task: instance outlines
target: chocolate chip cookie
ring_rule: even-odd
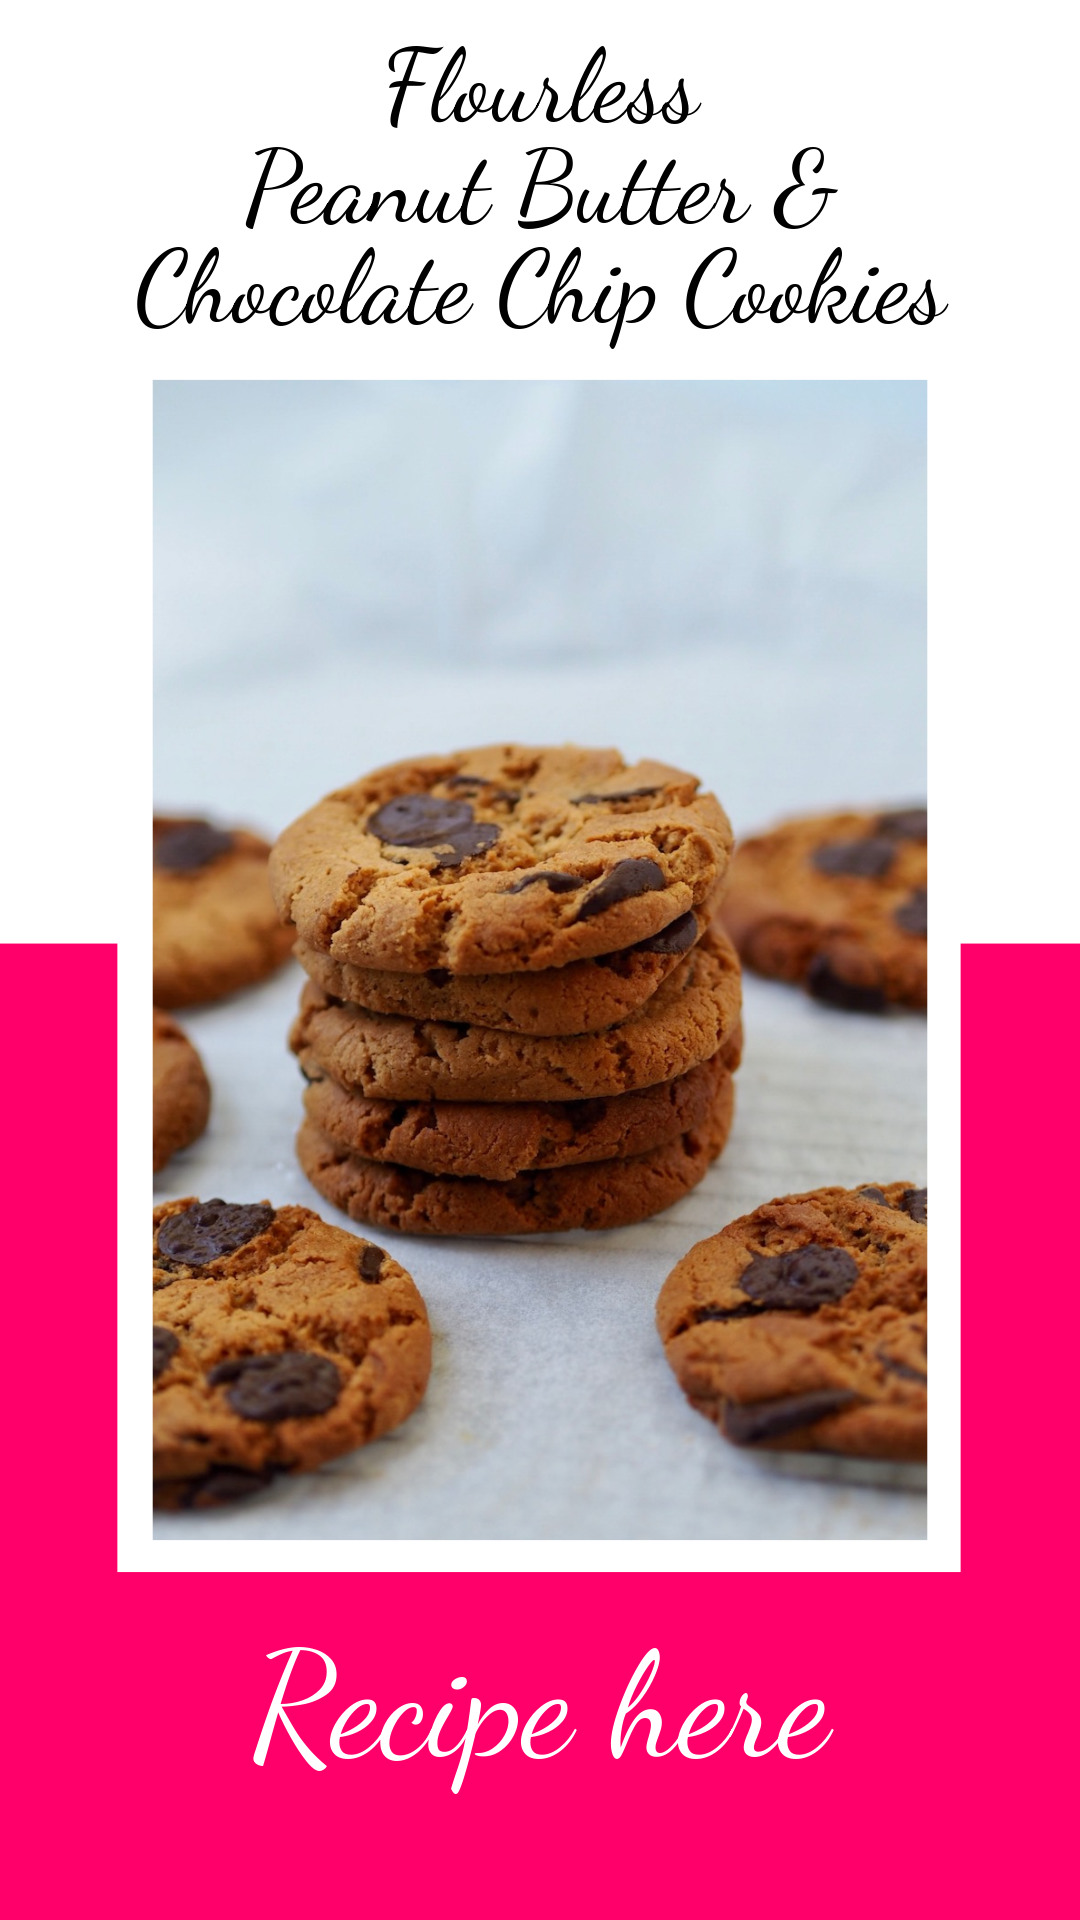
[[[328,796],[284,832],[273,851],[271,881],[280,913],[295,926],[306,946],[354,967],[422,974],[436,969],[463,975],[544,971],[648,941],[701,905],[726,872],[731,850],[730,824],[716,800],[690,775],[649,760],[628,768],[614,750],[501,746],[401,761]]]
[[[292,951],[293,931],[280,924],[267,881],[268,843],[243,828],[223,830],[200,819],[154,818],[154,1003],[169,1008],[209,1001],[256,982],[274,971]]]
[[[609,1097],[670,1080],[712,1056],[737,1036],[741,1003],[741,977],[737,957],[725,935],[714,925],[639,1012],[618,1026],[598,1033],[553,1037],[515,1034],[441,1022],[417,1022],[333,1001],[310,981],[305,987],[289,1041],[307,1075],[327,1077],[365,1097],[401,1101],[437,1099],[488,1102],[557,1101]]]
[[[850,812],[793,820],[738,845],[722,916],[745,964],[759,973],[804,985],[815,998],[844,1009],[879,1012],[892,1004],[921,1009],[926,1005],[927,963],[927,860],[925,807],[909,807],[875,814]]]
[[[733,1048],[666,1083],[610,1098],[560,1102],[489,1103],[444,1101],[398,1103],[351,1094],[326,1077],[309,1084],[303,1100],[308,1119],[336,1146],[369,1160],[392,1162],[427,1172],[500,1181],[513,1179],[517,1173],[640,1155],[704,1124],[733,1061]]]
[[[620,1023],[642,1008],[700,937],[714,911],[720,889],[716,889],[701,909],[689,911],[650,938],[631,947],[544,971],[515,974],[453,975],[443,968],[413,974],[350,965],[298,941],[295,954],[307,974],[331,997],[360,1004],[371,1011],[411,1018],[473,1024],[496,1030],[551,1036],[591,1032]]]
[[[430,1368],[430,1334],[424,1302],[409,1275],[389,1254],[301,1207],[187,1199],[163,1205],[154,1212],[154,1504],[171,1507],[208,1507],[256,1490],[278,1473],[307,1470],[378,1437],[407,1419],[423,1396]]]
[[[830,1452],[896,1460],[923,1460],[926,1452],[927,1390],[926,1320],[927,1240],[925,1191],[901,1182],[852,1190],[831,1187],[770,1202],[693,1247],[668,1277],[657,1301],[657,1323],[669,1362],[691,1404],[737,1445]]]
[[[188,1145],[202,1133],[207,1123],[210,1106],[210,1086],[198,1053],[180,1027],[166,1014],[154,1008],[153,1025],[153,1167],[156,1174],[173,1155]]]
[[[730,1073],[722,1075],[705,1122],[652,1151],[630,1157],[523,1173],[504,1181],[431,1175],[401,1166],[378,1163],[346,1152],[306,1119],[296,1140],[300,1165],[317,1191],[355,1219],[411,1233],[476,1236],[619,1227],[643,1220],[673,1204],[696,1185],[727,1142],[735,1096]]]

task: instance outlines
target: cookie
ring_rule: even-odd
[[[414,974],[350,965],[298,941],[295,955],[306,972],[328,996],[358,1004],[372,1011],[424,1021],[439,1020],[536,1035],[559,1036],[596,1031],[622,1022],[643,1007],[699,939],[713,912],[719,888],[699,911],[690,910],[649,939],[635,946],[543,971],[514,974],[453,975],[443,968]]]
[[[424,1303],[411,1278],[390,1255],[300,1206],[238,1205],[187,1198],[159,1207],[154,1214],[154,1504],[172,1507],[207,1507],[255,1490],[277,1473],[308,1470],[386,1433],[413,1412],[424,1394],[430,1367],[430,1333]]]
[[[154,826],[154,1003],[169,1008],[209,1001],[265,978],[288,957],[295,936],[280,924],[267,881],[268,844],[245,829],[221,830],[202,820],[155,817]]]
[[[736,1444],[920,1461],[926,1454],[927,1390],[926,1327],[927,1269],[926,1192],[901,1182],[881,1187],[827,1188],[770,1202],[693,1247],[667,1278],[657,1302],[657,1323],[668,1360],[690,1402]]]
[[[926,1004],[927,976],[926,913],[927,861],[925,808],[914,807],[876,814],[848,812],[794,820],[738,845],[722,916],[745,964],[761,974],[804,985],[818,999],[849,1010],[882,1011],[892,1003],[921,1010]]]
[[[329,1077],[350,1091],[399,1102],[431,1099],[510,1103],[611,1097],[676,1078],[729,1044],[738,1032],[742,984],[737,957],[725,934],[713,926],[639,1012],[619,1026],[599,1033],[554,1037],[513,1034],[442,1022],[418,1022],[332,1001],[311,982],[306,985],[289,1041],[308,1077]]]
[[[428,1172],[501,1181],[523,1172],[639,1155],[705,1123],[730,1064],[722,1051],[675,1080],[624,1095],[584,1101],[509,1104],[435,1101],[404,1104],[352,1095],[327,1078],[309,1084],[304,1097],[305,1111],[318,1130],[344,1151],[374,1161],[387,1161]]]
[[[281,915],[292,922],[306,946],[358,967],[413,973],[443,970],[462,975],[542,971],[647,941],[703,903],[727,870],[731,848],[730,823],[712,794],[700,794],[696,777],[648,760],[628,768],[614,750],[499,746],[401,761],[330,795],[284,831],[271,859],[271,882]]]
[[[416,1234],[484,1236],[617,1227],[640,1221],[675,1203],[698,1183],[726,1143],[733,1115],[734,1095],[731,1075],[722,1077],[707,1122],[646,1153],[632,1157],[523,1173],[506,1182],[428,1174],[347,1154],[307,1119],[298,1134],[297,1151],[302,1169],[319,1192],[355,1219]]]
[[[202,1133],[207,1123],[210,1106],[210,1086],[198,1053],[180,1028],[169,1016],[155,1008],[153,1018],[153,1167],[156,1174],[173,1155],[188,1145]]]

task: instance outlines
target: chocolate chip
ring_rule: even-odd
[[[161,1325],[153,1325],[153,1378],[156,1379],[168,1366],[179,1345],[178,1336],[170,1329]]]
[[[900,1197],[898,1204],[917,1224],[927,1224],[927,1189],[907,1189]]]
[[[372,815],[367,824],[368,831],[385,844],[440,849],[439,866],[445,868],[459,866],[463,858],[483,852],[500,837],[497,825],[474,822],[472,805],[466,801],[440,799],[429,794],[402,795],[387,803]]]
[[[425,793],[400,796],[391,800],[373,814],[367,824],[367,830],[382,842],[408,846],[423,846],[445,840],[454,832],[473,823],[473,808],[468,802],[440,799]]]
[[[695,943],[698,933],[697,919],[693,911],[688,911],[651,937],[637,944],[635,951],[662,954],[678,954],[689,950]]]
[[[220,1199],[213,1199],[194,1206],[165,1220],[158,1231],[158,1249],[170,1260],[192,1267],[200,1267],[233,1252],[266,1230],[274,1220],[274,1209],[266,1203],[243,1205],[227,1203]]]
[[[812,962],[807,973],[806,982],[809,993],[815,998],[827,1004],[848,1010],[878,1013],[885,1010],[887,1002],[884,992],[878,987],[858,985],[840,978],[833,970],[824,956],[819,955]]]
[[[821,1390],[793,1396],[740,1404],[729,1402],[724,1405],[722,1419],[724,1435],[736,1444],[750,1444],[777,1437],[812,1424],[858,1399],[858,1395],[849,1390]]]
[[[468,789],[474,796],[484,793],[486,803],[504,802],[512,806],[521,798],[521,790],[501,787],[491,781],[480,776],[460,775],[450,776],[445,784]]]
[[[534,884],[544,882],[552,893],[561,893],[574,891],[586,884],[581,876],[557,871],[541,870],[533,870],[526,874],[507,889],[508,893],[515,894]]]
[[[745,1302],[731,1308],[708,1306],[695,1311],[690,1324],[699,1324],[703,1322],[714,1321],[724,1322],[754,1317],[769,1310],[767,1306],[750,1302]]]
[[[248,1496],[270,1484],[274,1476],[273,1470],[258,1472],[230,1467],[213,1470],[188,1485],[181,1503],[185,1508],[202,1509],[228,1503]]]
[[[234,835],[215,828],[206,821],[192,821],[162,833],[154,840],[153,859],[155,867],[175,871],[193,871],[205,866],[233,848]]]
[[[903,930],[917,936],[927,937],[927,889],[915,889],[903,903],[895,909],[893,917],[896,924]]]
[[[474,822],[472,805],[466,801],[450,801],[422,794],[395,799],[379,810],[368,823],[369,830],[385,842],[400,845],[449,849],[439,864],[445,866],[458,865],[462,857],[483,851],[500,836],[497,825]]]
[[[610,793],[588,793],[574,798],[571,804],[596,804],[600,805],[622,803],[636,799],[654,796],[663,790],[655,786]]]
[[[877,1347],[874,1352],[885,1370],[900,1378],[922,1385],[927,1384],[927,1374],[887,1354],[883,1348]]]
[[[859,1197],[872,1201],[878,1204],[888,1204],[882,1190],[878,1187],[868,1186],[858,1190]]]
[[[438,866],[444,868],[452,868],[460,865],[463,858],[483,853],[499,838],[499,829],[495,824],[475,823],[468,827],[457,830],[448,843],[448,849],[440,851]]]
[[[667,883],[663,871],[657,862],[647,857],[633,857],[618,861],[592,888],[580,905],[575,917],[576,921],[596,915],[625,900],[665,887]]]
[[[440,968],[428,969],[425,977],[430,984],[440,989],[448,985],[453,976],[451,970]]]
[[[859,1271],[854,1258],[843,1248],[810,1243],[793,1251],[773,1256],[756,1256],[738,1278],[738,1286],[752,1299],[770,1308],[810,1311],[843,1298],[858,1279]]]
[[[368,1244],[362,1250],[359,1261],[359,1273],[362,1280],[370,1284],[377,1284],[380,1278],[383,1264],[386,1256],[382,1249],[372,1244]]]
[[[812,857],[814,866],[826,874],[873,878],[879,878],[888,872],[896,856],[896,846],[887,838],[866,837],[852,841],[829,843],[816,849]]]
[[[245,1418],[271,1421],[322,1414],[337,1402],[342,1386],[341,1374],[330,1360],[305,1350],[237,1357],[217,1365],[207,1376],[210,1385],[232,1382],[226,1397],[233,1410]]]
[[[881,815],[876,822],[876,832],[892,837],[925,843],[927,839],[927,809],[923,807],[899,810]]]

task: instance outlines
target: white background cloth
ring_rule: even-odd
[[[159,806],[277,830],[324,792],[386,759],[492,740],[584,740],[689,766],[719,793],[741,833],[793,810],[909,801],[924,792],[925,391],[920,383],[169,383],[156,389],[156,791]],[[461,1242],[384,1235],[427,1298],[436,1339],[433,1379],[423,1409],[396,1434],[313,1475],[279,1482],[244,1507],[156,1519],[163,1538],[894,1538],[925,1533],[925,1501],[915,1493],[779,1477],[727,1444],[682,1400],[652,1326],[654,1299],[665,1274],[693,1242],[773,1195],[826,1184],[925,1178],[925,1024],[915,1015],[876,1018],[828,1010],[779,985],[746,981],[747,1044],[730,1147],[697,1190],[657,1219],[614,1232]],[[284,1041],[300,978],[294,967],[260,989],[181,1017],[203,1054],[215,1091],[209,1133],[158,1176],[156,1194],[304,1202],[341,1221],[309,1188],[291,1154],[302,1084]]]

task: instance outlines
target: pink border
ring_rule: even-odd
[[[10,1583],[8,1790],[24,1852],[9,1875],[20,1914],[292,1914],[336,1906],[401,1914],[659,1913],[686,1904],[750,1914],[1040,1913],[1061,1910],[1070,1734],[1062,1670],[1074,1636],[1059,1568],[1075,1291],[1072,1216],[1080,950],[984,946],[964,951],[968,1473],[964,1573],[943,1575],[118,1575],[114,1572],[111,1300],[114,1251],[115,952],[102,947],[0,949],[8,1006],[23,1019],[7,1062],[5,1275],[9,1313],[9,1537],[21,1547]],[[416,1744],[458,1674],[485,1704],[510,1699],[524,1716],[551,1696],[569,1699],[574,1740],[547,1765],[530,1764],[518,1747],[472,1763],[459,1794],[450,1793],[451,1764],[422,1755],[403,1769],[378,1756],[311,1771],[278,1728],[262,1769],[251,1758],[279,1666],[266,1653],[300,1643],[331,1651],[340,1669],[335,1693],[295,1714],[296,1726],[325,1755],[333,1718],[354,1698],[423,1702],[429,1713],[417,1737],[403,1721],[398,1744]],[[652,1645],[663,1657],[648,1703],[662,1711],[666,1746],[697,1701],[747,1691],[771,1739],[790,1707],[818,1695],[834,1737],[804,1766],[772,1752],[757,1766],[736,1739],[704,1765],[646,1755],[639,1730],[619,1762],[608,1749],[613,1712],[630,1673]]]

